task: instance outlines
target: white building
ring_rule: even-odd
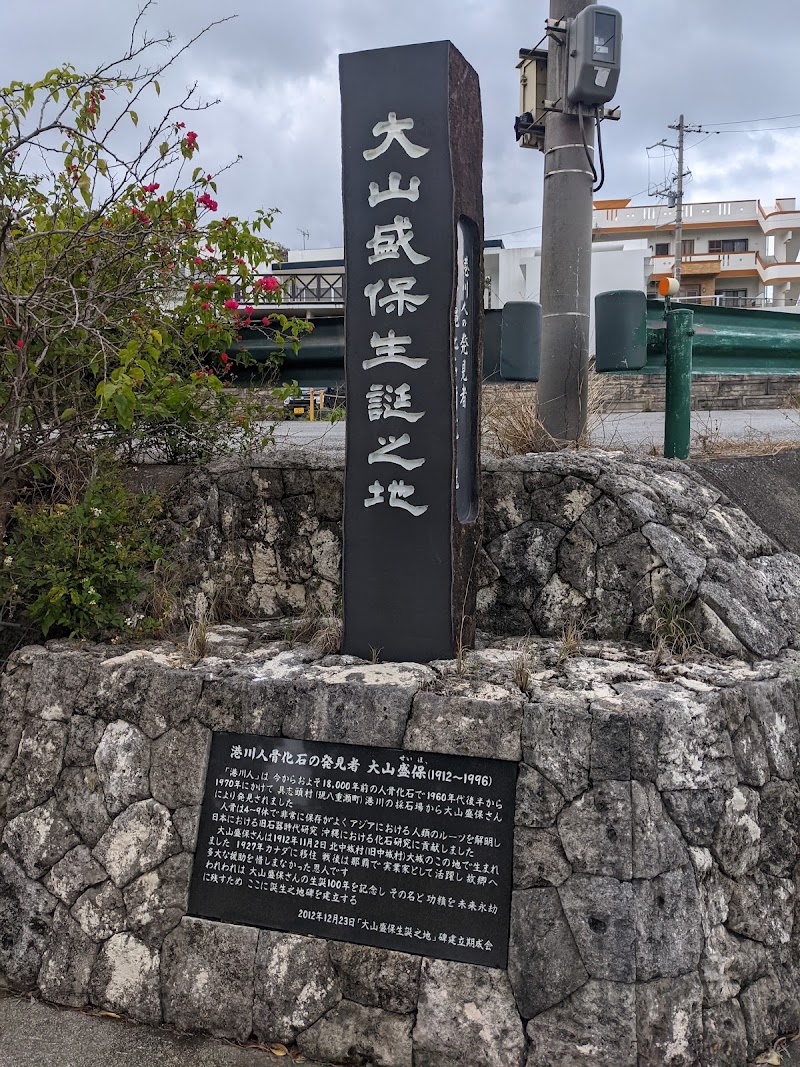
[[[285,286],[284,307],[288,313],[303,313],[312,318],[341,315],[344,308],[345,267],[343,247],[322,249],[293,250],[288,252],[286,261],[273,265],[273,272]],[[484,247],[485,304],[486,308],[501,308],[507,301],[539,301],[540,291],[541,252],[539,248],[505,248],[501,240],[489,240]],[[592,315],[595,294],[617,289],[644,289],[648,253],[647,242],[640,239],[613,242],[594,245],[592,253]]]
[[[681,258],[681,296],[692,300],[738,307],[794,308],[800,295],[800,214],[794,198],[783,198],[766,207],[756,200],[684,204]],[[654,296],[659,280],[673,274],[675,262],[675,208],[660,204],[633,206],[625,199],[595,201],[593,216],[593,240],[597,249],[609,241],[643,239],[647,244],[646,291]]]

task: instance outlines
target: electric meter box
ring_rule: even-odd
[[[619,79],[622,37],[622,17],[619,11],[605,5],[592,5],[579,13],[569,27],[567,97],[570,104],[590,106],[603,105],[614,97]]]

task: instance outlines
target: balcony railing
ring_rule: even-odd
[[[722,294],[699,296],[682,296],[673,298],[673,302],[732,308],[747,308],[773,310],[797,309],[797,300],[790,298],[769,298],[761,296],[755,297],[736,297]]]
[[[284,274],[278,271],[275,275],[284,288],[284,303],[300,305],[344,305],[345,275],[343,269],[335,272],[317,272]]]

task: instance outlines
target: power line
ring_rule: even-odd
[[[502,232],[485,238],[487,240],[493,240],[505,236],[515,235],[520,233],[533,231],[542,229],[541,225],[537,225],[535,226],[527,227],[516,230]]]
[[[711,131],[691,145],[686,146],[685,150],[689,151],[697,147],[716,133],[721,131]]]
[[[776,121],[796,117],[800,117],[800,113],[790,114],[777,116],[757,118],[753,118],[745,120],[734,120],[726,121],[701,123],[702,126],[717,126],[738,125],[751,122]]]
[[[769,127],[753,128],[737,130],[714,130],[708,132],[722,134],[755,133],[764,132],[776,132],[784,130],[800,129],[800,124],[780,127]]]

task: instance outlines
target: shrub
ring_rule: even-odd
[[[161,506],[156,495],[132,493],[109,473],[94,478],[80,498],[71,503],[18,502],[14,508],[6,537],[1,543],[0,602],[10,612],[21,612],[40,625],[45,637],[53,631],[73,637],[94,637],[106,635],[111,631],[133,631],[157,624],[158,620],[146,619],[145,592],[163,552],[152,533],[153,525]]]

